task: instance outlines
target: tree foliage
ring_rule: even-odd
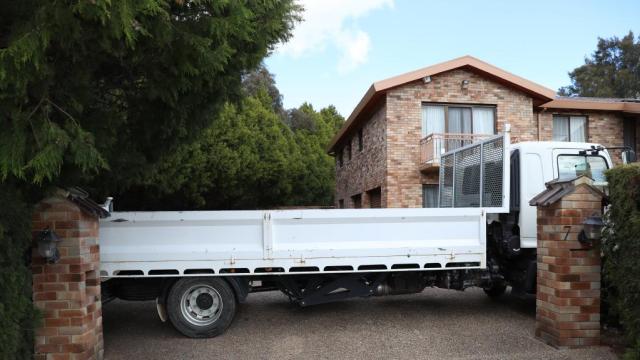
[[[9,30],[7,47],[0,53],[0,109],[4,128],[11,129],[0,134],[0,176],[5,179],[10,175],[33,182],[66,182],[83,174],[107,170],[109,182],[102,185],[113,191],[141,181],[145,173],[162,155],[170,152],[210,124],[212,117],[227,99],[239,98],[241,73],[258,65],[274,44],[287,39],[296,16],[296,6],[288,1],[239,2],[221,1],[97,0],[92,2],[74,1],[36,2],[27,15],[3,26]]]
[[[30,195],[13,182],[3,182],[0,186],[0,237],[0,299],[0,359],[29,359],[33,350],[32,344],[30,340],[33,336],[36,315],[31,300],[31,273],[25,265],[26,251],[30,244],[30,222],[31,218],[29,205]]]
[[[317,112],[309,103],[285,112],[274,106],[273,96],[280,96],[270,75],[262,77],[264,69],[258,69],[263,80],[259,86],[245,89],[247,96],[238,104],[226,104],[216,120],[201,135],[194,143],[185,145],[163,160],[144,185],[133,189],[118,199],[118,208],[125,208],[170,209],[247,209],[270,208],[284,206],[329,206],[333,203],[334,180],[333,159],[326,154],[325,148],[331,138],[343,123],[343,119],[332,106]],[[312,126],[308,128],[294,128],[290,126],[291,121],[287,114],[303,114]]]
[[[19,195],[39,193],[50,185],[66,186],[79,185],[88,188],[97,199],[106,194],[119,195],[148,183],[148,177],[163,159],[194,139],[211,124],[226,103],[240,100],[242,75],[256,67],[276,44],[288,39],[295,21],[299,20],[300,7],[291,0],[235,1],[225,0],[102,0],[18,1],[0,0],[0,196],[4,208],[15,210],[15,214],[27,214],[35,197]],[[14,213],[0,212],[0,237],[3,253],[0,257],[0,346],[0,358],[14,358],[20,356],[15,352],[32,347],[22,334],[27,334],[33,314],[24,307],[29,301],[29,285],[25,284],[27,271],[20,255],[30,244],[29,215],[17,219]]]
[[[623,98],[633,98],[640,99],[640,38],[635,39],[633,32],[629,32],[624,38],[613,37],[608,39],[599,38],[596,51],[589,58],[585,58],[585,64],[575,69],[569,73],[572,84],[559,89],[559,94],[567,96],[608,97]]]

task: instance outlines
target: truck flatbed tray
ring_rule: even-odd
[[[114,212],[100,223],[100,238],[101,274],[102,278],[121,277],[212,276],[242,276],[265,274],[292,274],[432,270],[482,268],[486,267],[486,214],[483,208],[440,208],[436,209],[352,209],[318,210],[146,212]]]

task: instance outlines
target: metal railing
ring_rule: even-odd
[[[433,133],[428,135],[420,141],[420,162],[421,166],[439,166],[441,155],[447,152],[476,142],[490,137],[495,135],[489,134],[472,134],[450,133]]]

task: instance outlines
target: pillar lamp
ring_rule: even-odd
[[[47,263],[55,263],[59,260],[60,256],[58,248],[57,249],[58,243],[62,240],[51,229],[47,228],[41,232],[39,237],[37,241],[38,249],[38,253],[45,259]]]
[[[583,223],[583,229],[578,236],[578,240],[584,245],[593,246],[593,242],[600,240],[602,236],[602,231],[604,224],[600,216],[590,216],[585,219]]]

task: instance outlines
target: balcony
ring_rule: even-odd
[[[490,134],[475,134],[437,133],[433,133],[428,135],[420,141],[420,170],[425,173],[436,172],[440,166],[440,156],[449,151],[481,140],[493,136]]]

